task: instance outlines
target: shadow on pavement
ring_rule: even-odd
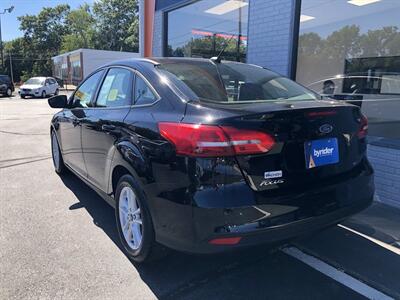
[[[324,276],[295,259],[279,251],[274,250],[268,247],[257,247],[240,252],[236,252],[205,256],[190,255],[176,252],[171,250],[168,256],[159,261],[144,265],[131,264],[138,271],[141,278],[159,299],[202,299],[207,298],[216,299],[256,299],[260,298],[279,299],[299,299],[320,298],[329,299],[346,298],[359,299],[359,295]],[[114,216],[114,210],[99,196],[74,175],[70,173],[61,177],[63,182],[75,195],[80,202],[70,205],[70,210],[85,208],[91,216],[95,225],[101,228],[116,245],[122,250],[117,231]]]

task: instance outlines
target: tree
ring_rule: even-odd
[[[139,47],[138,42],[138,29],[139,25],[138,18],[138,12],[139,8],[137,0],[97,0],[93,6],[93,11],[96,22],[96,48],[99,49],[121,51],[138,51]]]
[[[63,37],[61,52],[66,52],[74,50],[81,48],[93,48],[94,44],[94,35],[95,31],[94,29],[95,21],[88,4],[83,4],[78,9],[70,11],[66,19],[66,23],[71,33],[64,36]]]
[[[51,57],[59,54],[63,37],[70,32],[66,22],[67,15],[70,11],[70,7],[67,5],[59,5],[53,8],[46,7],[37,15],[28,15],[17,17],[21,23],[20,28],[24,33],[24,42],[29,46],[29,50],[23,54],[31,58],[30,61],[30,66],[25,70],[28,72],[44,76],[51,75],[52,71],[52,66]]]
[[[305,55],[313,55],[317,54],[322,50],[324,46],[324,42],[322,38],[316,33],[312,32],[308,33],[306,33],[301,35],[299,38],[299,47],[298,51],[300,55],[304,54]]]
[[[360,55],[361,51],[360,46],[360,30],[359,26],[353,25],[349,26],[347,25],[339,30],[334,32],[327,37],[325,44],[324,51],[329,58],[338,59],[349,58],[354,57]]]
[[[370,30],[365,34],[361,37],[360,42],[364,57],[365,56],[380,56],[393,54],[394,55],[398,55],[400,51],[400,47],[399,40],[400,34],[397,27],[393,26],[388,26],[378,30]]]
[[[20,76],[24,70],[31,69],[34,62],[33,57],[29,53],[29,45],[24,38],[17,38],[4,44],[5,62],[5,68],[0,73],[11,75],[10,66],[10,62],[9,57],[11,53],[14,78],[14,81],[17,82],[21,80]]]

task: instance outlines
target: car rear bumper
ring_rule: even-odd
[[[256,205],[230,208],[216,208],[192,207],[191,212],[179,205],[169,204],[168,210],[175,209],[170,220],[169,230],[156,230],[156,237],[159,242],[171,248],[181,251],[201,254],[222,252],[234,249],[264,244],[272,244],[284,242],[302,235],[310,233],[338,223],[344,219],[364,209],[370,205],[373,199],[374,189],[373,171],[368,162],[365,162],[365,169],[355,177],[342,182],[315,189],[311,192],[302,194],[285,203],[279,204],[261,200]],[[238,243],[227,245],[222,243],[224,238],[241,238]],[[304,210],[301,205],[308,202],[314,202],[319,204],[313,207],[312,203]],[[212,244],[211,241],[216,239],[218,244]]]

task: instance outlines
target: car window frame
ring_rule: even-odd
[[[127,108],[127,107],[131,108],[136,108],[147,107],[152,106],[159,102],[162,98],[154,87],[144,75],[139,71],[135,68],[127,66],[121,65],[111,65],[113,66],[108,66],[97,70],[90,75],[90,76],[94,74],[98,71],[103,70],[103,75],[99,82],[100,82],[97,87],[95,94],[91,101],[91,106],[84,109],[112,109]],[[134,74],[133,80],[132,97],[133,101],[131,105],[120,106],[108,107],[99,107],[95,106],[98,96],[101,87],[106,76],[110,68],[124,68],[130,70]],[[134,100],[135,102],[136,80],[136,76],[140,76],[150,88],[157,98],[154,102],[149,104],[135,105]],[[84,83],[82,82],[79,86]]]
[[[139,107],[137,108],[144,107],[153,106],[161,100],[161,98],[157,91],[153,86],[142,73],[135,69],[135,76],[134,81],[133,96],[134,102],[132,106],[133,107]],[[145,83],[151,90],[155,96],[156,98],[157,99],[153,102],[148,104],[136,104],[136,78],[137,76],[141,77],[141,78]]]
[[[106,73],[103,71],[107,68],[100,68],[94,71],[83,80],[76,88],[68,100],[68,106],[70,106],[72,105],[72,101],[76,93],[83,84],[94,75],[99,72],[102,72],[102,74],[97,84],[95,91],[90,100],[88,103],[89,104],[88,107],[85,108],[81,107],[69,107],[69,109],[85,109],[92,108],[93,103],[93,99],[96,98],[97,100],[98,89],[99,91],[100,82],[102,82]]]
[[[121,108],[132,107],[134,102],[134,93],[135,83],[136,77],[135,70],[131,68],[123,66],[116,65],[114,66],[109,66],[103,69],[105,70],[103,75],[101,79],[100,78],[100,83],[97,87],[95,95],[91,102],[92,104],[90,108],[99,109],[110,109]],[[131,94],[132,100],[130,105],[123,105],[119,106],[107,107],[108,106],[102,107],[96,106],[100,90],[108,73],[111,69],[119,69],[126,69],[132,73],[132,83]]]

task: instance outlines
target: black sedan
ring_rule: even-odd
[[[183,251],[197,253],[212,253],[266,243],[281,242],[334,224],[368,206],[374,195],[373,171],[366,157],[367,120],[356,106],[337,101],[323,100],[317,95],[287,78],[257,66],[214,59],[157,58],[119,61],[100,68],[87,77],[70,97],[59,95],[48,100],[51,107],[63,109],[52,118],[50,130],[55,171],[60,174],[69,169],[97,192],[114,208],[120,238],[128,256],[139,263],[155,257],[164,246]]]

